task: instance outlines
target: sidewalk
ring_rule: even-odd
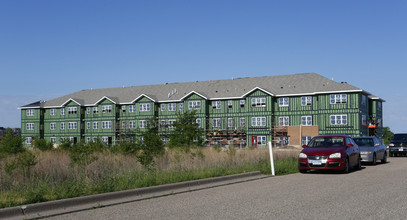
[[[137,201],[176,194],[216,187],[250,181],[269,177],[271,176],[263,175],[259,171],[253,172],[198,180],[150,187],[107,193],[60,200],[26,205],[2,209],[0,209],[0,219],[31,219],[42,218],[86,210],[98,208]]]

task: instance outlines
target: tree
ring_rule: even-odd
[[[157,119],[153,118],[151,118],[147,124],[147,126],[146,130],[141,132],[142,140],[140,141],[138,145],[140,149],[140,150],[137,154],[137,158],[140,163],[144,166],[147,167],[153,164],[154,163],[154,159],[155,157],[164,153],[164,145],[162,141],[160,136],[158,134],[158,123]]]
[[[383,135],[384,143],[385,145],[389,145],[390,144],[390,140],[393,138],[394,134],[390,129],[390,128],[386,126],[387,127],[383,127]]]
[[[14,136],[12,129],[8,128],[6,131],[6,135],[1,139],[0,144],[0,154],[15,154],[26,151],[24,150],[22,139],[21,136]]]
[[[172,124],[175,128],[173,133],[170,138],[169,145],[171,147],[179,147],[184,148],[188,150],[190,146],[201,146],[203,141],[203,129],[200,128],[196,121],[197,119],[196,115],[196,111],[187,111],[182,113],[177,113],[177,120]]]

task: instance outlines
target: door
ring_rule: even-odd
[[[257,148],[257,136],[252,136],[252,146],[256,148]]]

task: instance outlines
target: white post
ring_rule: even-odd
[[[272,176],[275,176],[274,163],[272,148],[272,143],[273,142],[269,141],[269,146],[270,158],[271,168]]]

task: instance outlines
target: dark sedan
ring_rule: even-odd
[[[301,173],[305,173],[309,170],[318,170],[322,169],[329,170],[340,170],[344,172],[344,173],[348,173],[352,167],[359,169],[361,168],[361,164],[360,151],[358,146],[353,140],[353,139],[346,135],[325,135],[319,136],[313,138],[308,144],[303,146],[303,149],[299,155],[298,164],[299,169]]]

